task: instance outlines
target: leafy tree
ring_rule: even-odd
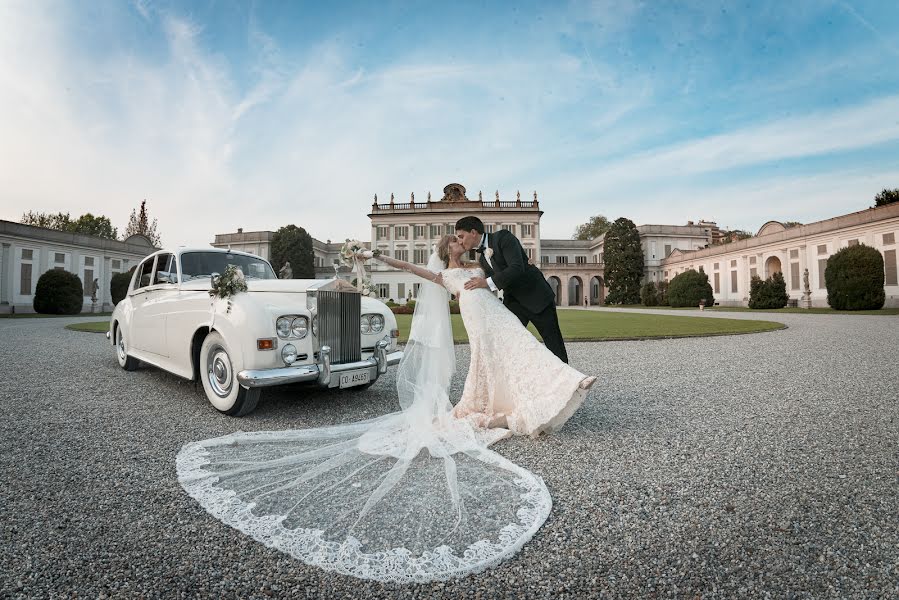
[[[700,271],[689,269],[675,276],[668,286],[667,300],[671,307],[697,307],[702,300],[706,305],[714,305],[714,294],[706,273],[700,267]]]
[[[783,223],[784,227],[788,229],[802,225],[802,223],[797,221],[787,221]]]
[[[660,281],[657,285],[657,305],[662,306],[668,306],[669,304],[668,295],[669,283],[666,281]]]
[[[117,273],[112,276],[110,282],[110,292],[113,304],[116,305],[125,297],[134,271],[136,267],[135,264],[129,271],[121,273]]]
[[[605,216],[597,215],[590,218],[587,223],[579,225],[576,229],[573,239],[580,240],[592,240],[607,232],[612,224]]]
[[[309,279],[314,278],[314,259],[312,237],[301,227],[291,224],[281,228],[273,234],[271,245],[271,261],[276,273],[289,260],[294,279]]]
[[[722,242],[724,244],[738,241],[754,237],[752,233],[747,231],[738,229],[725,232],[724,237]]]
[[[825,271],[825,281],[828,294],[828,304],[833,308],[839,310],[876,310],[882,308],[885,302],[884,275],[884,264],[883,257],[877,249],[862,244],[841,249],[828,259]]]
[[[893,189],[887,189],[885,188],[875,196],[875,207],[884,206],[899,201],[899,188]]]
[[[655,282],[648,282],[641,287],[640,291],[641,303],[645,306],[658,306],[658,291]]]
[[[81,312],[84,300],[83,298],[84,292],[80,278],[76,275],[61,269],[51,269],[40,276],[35,289],[33,308],[37,313],[46,314],[77,314]]]
[[[63,231],[69,231],[72,223],[72,221],[69,213],[64,213],[60,212],[55,214],[29,211],[23,215],[20,222],[24,224],[51,229]]]
[[[610,291],[606,299],[607,304],[636,304],[640,302],[640,282],[642,278],[644,269],[644,255],[640,240],[639,233],[634,223],[626,218],[618,218],[610,227],[606,233],[604,243],[605,277]]]
[[[786,284],[782,273],[776,272],[765,280],[761,280],[757,275],[753,277],[750,284],[750,292],[749,307],[753,309],[776,309],[785,307],[789,301],[789,297],[786,291]]]
[[[126,239],[132,235],[142,235],[148,238],[154,246],[161,247],[161,240],[160,236],[157,232],[157,219],[154,219],[150,222],[146,206],[146,199],[141,202],[139,214],[136,209],[132,210],[124,235]]]

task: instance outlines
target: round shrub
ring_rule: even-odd
[[[786,291],[786,286],[784,276],[779,272],[775,272],[772,276],[763,281],[758,277],[753,277],[750,286],[750,292],[749,307],[753,309],[777,309],[785,307],[789,301],[789,297]]]
[[[882,255],[874,248],[862,244],[842,249],[829,258],[825,272],[825,281],[828,294],[828,304],[836,310],[877,310],[882,308],[885,301],[884,278],[884,263]]]
[[[714,301],[714,294],[707,275],[702,271],[690,269],[675,276],[668,285],[668,304],[673,307],[695,307],[699,305],[701,300],[707,305],[712,305]]]
[[[658,291],[655,282],[648,282],[641,287],[640,294],[641,303],[645,306],[658,306]]]
[[[82,283],[77,275],[61,269],[51,269],[40,276],[36,286],[33,304],[35,312],[43,314],[77,314],[81,312],[84,300]]]
[[[669,285],[667,281],[660,281],[657,285],[657,305],[662,306],[669,306],[668,293],[668,289]]]
[[[126,296],[134,270],[137,266],[133,266],[128,272],[114,274],[111,278],[110,285],[110,292],[113,304],[116,305]]]

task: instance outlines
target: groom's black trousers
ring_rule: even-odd
[[[533,324],[542,337],[546,347],[564,362],[568,364],[568,358],[563,339],[561,334],[555,304],[549,304],[543,311],[536,313],[529,310],[514,299],[507,299],[503,304],[521,321],[522,325],[527,326],[529,322]]]

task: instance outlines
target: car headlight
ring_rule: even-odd
[[[307,334],[308,330],[308,321],[306,317],[297,317],[292,320],[291,326],[291,334],[295,337],[300,339],[304,338]]]
[[[312,333],[317,336],[318,335],[317,328],[317,323],[318,323],[317,319],[317,315],[313,316],[311,326]]]
[[[384,330],[384,316],[377,314],[373,314],[370,318],[371,328],[371,332],[378,333]]]
[[[366,334],[370,333],[372,328],[370,318],[367,314],[360,317],[360,325],[361,333]]]
[[[295,347],[291,344],[286,344],[282,349],[281,356],[282,354],[282,359],[286,364],[290,365],[297,360],[297,351]]]
[[[279,337],[287,339],[291,334],[291,327],[292,319],[289,317],[279,317],[276,322],[276,329]]]

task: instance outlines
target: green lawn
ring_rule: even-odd
[[[878,310],[840,311],[827,307],[814,307],[809,309],[799,308],[765,309],[753,309],[746,307],[723,307],[719,306],[706,308],[705,311],[716,312],[751,312],[760,313],[764,312],[777,313],[811,314],[867,315],[890,316],[899,315],[899,308],[885,308]],[[649,307],[641,305],[610,305],[609,308],[625,308],[655,310],[682,310],[699,312],[698,307],[677,307],[659,306]]]
[[[783,329],[784,325],[776,322],[727,319],[705,319],[697,317],[594,311],[560,310],[558,314],[563,335],[566,340],[620,340],[704,336],[752,333]],[[108,330],[108,321],[71,324],[65,328],[77,331],[103,333]],[[455,313],[452,317],[454,340],[464,344],[469,340],[460,316]],[[408,338],[412,315],[396,315],[400,332],[400,342]],[[536,337],[541,338],[532,325],[528,328]]]
[[[706,319],[697,317],[596,311],[560,310],[558,314],[562,332],[565,340],[620,340],[702,336],[753,333],[785,328],[783,324],[769,321],[753,321],[729,319]],[[467,336],[460,315],[451,315],[455,342],[467,342]],[[400,332],[400,341],[405,341],[409,331],[412,315],[396,315]],[[528,329],[540,339],[532,325]]]
[[[109,321],[103,321],[99,322],[87,322],[67,325],[66,328],[74,331],[104,333],[109,330]]]

